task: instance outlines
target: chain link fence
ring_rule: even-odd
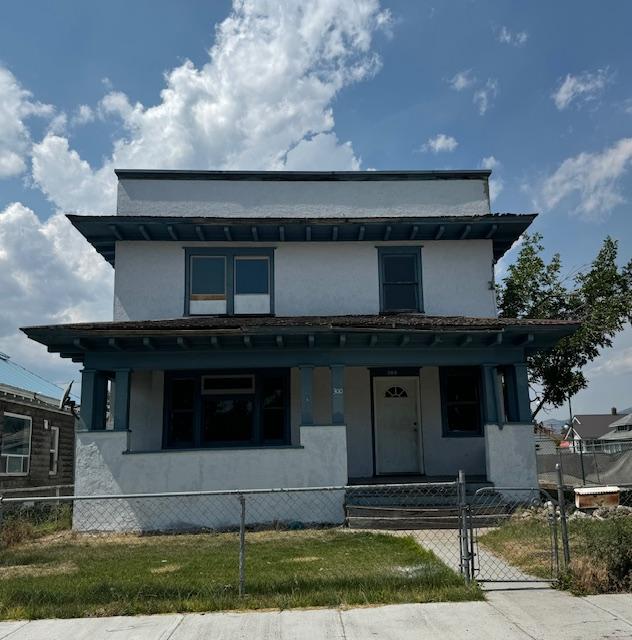
[[[316,606],[476,598],[476,586],[468,584],[471,573],[463,573],[462,545],[462,505],[466,492],[456,481],[443,483],[345,486],[241,491],[210,491],[133,495],[3,497],[0,501],[0,618],[26,607],[27,616],[78,615],[103,615],[107,613],[152,613],[169,610],[212,610],[251,607]],[[25,590],[25,582],[41,579],[34,588]]]
[[[539,484],[547,488],[556,486],[556,464],[560,465],[564,485],[570,487],[602,485],[632,486],[632,441],[596,441],[589,443],[566,443],[562,447],[556,440],[542,438],[536,441],[536,454]]]
[[[573,487],[564,486],[560,468],[555,470],[555,486],[549,490],[540,487],[508,488],[468,483],[462,473],[454,482],[381,484],[242,491],[209,491],[135,495],[4,497],[0,500],[0,616],[100,615],[243,608],[347,605],[479,598],[476,583],[495,581],[553,581],[591,570],[592,557],[602,558],[601,547],[612,548],[604,533],[632,542],[632,488],[620,490],[620,507],[576,510]],[[614,554],[618,562],[625,550]]]

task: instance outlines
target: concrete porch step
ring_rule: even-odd
[[[413,507],[391,506],[378,506],[348,505],[346,508],[347,517],[376,518],[444,518],[457,517],[459,512],[458,507]],[[479,506],[473,505],[471,511],[473,517],[495,515],[504,515],[507,511],[505,507],[501,505],[495,506]]]
[[[453,504],[446,506],[403,506],[399,504],[386,505],[382,504],[364,505],[346,504],[346,523],[349,528],[357,529],[413,530],[436,529],[459,529],[459,511],[457,506]],[[510,515],[504,505],[478,505],[474,504],[471,508],[471,516],[472,526],[477,527],[497,526]]]
[[[346,504],[350,506],[420,508],[445,507],[456,507],[457,501],[457,490],[455,486],[418,485],[402,486],[395,487],[387,485],[376,485],[368,487],[351,487],[347,489]],[[491,494],[487,493],[477,498],[476,493],[478,489],[494,486],[490,483],[484,482],[466,484],[466,500],[470,505],[479,502],[489,502]]]

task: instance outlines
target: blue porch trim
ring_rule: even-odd
[[[79,430],[92,431],[104,431],[106,427],[105,418],[105,413],[107,397],[107,390],[108,376],[104,371],[91,368],[84,368],[82,372],[81,401],[81,407],[79,425]]]
[[[215,350],[210,347],[207,351],[187,350],[168,352],[149,351],[143,352],[135,351],[89,352],[85,354],[85,365],[91,369],[110,370],[121,368],[131,368],[135,370],[145,370],[243,368],[297,367],[308,364],[314,366],[328,366],[335,364],[350,366],[383,367],[400,367],[478,365],[491,362],[495,364],[512,364],[524,361],[524,351],[519,348],[499,348],[489,347],[485,349],[382,348],[320,349],[316,348],[236,351],[226,350]]]

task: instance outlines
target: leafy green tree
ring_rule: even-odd
[[[560,256],[556,253],[548,263],[543,258],[542,236],[538,233],[524,236],[522,246],[515,262],[510,266],[497,292],[499,314],[503,317],[526,318],[575,319],[581,323],[580,329],[572,336],[562,339],[556,347],[549,351],[530,355],[528,361],[530,383],[537,391],[537,404],[533,417],[546,405],[557,407],[588,385],[582,369],[597,357],[602,349],[611,347],[614,336],[624,328],[627,322],[632,322],[632,259],[622,267],[617,266],[618,244],[610,236],[605,239],[596,257],[587,269],[563,276]]]

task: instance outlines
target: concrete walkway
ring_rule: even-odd
[[[608,595],[578,598],[547,588],[503,588],[499,585],[487,593],[487,602],[412,604],[342,610],[332,609],[236,613],[196,614],[54,620],[0,622],[0,639],[17,640],[229,640],[296,640],[419,640],[423,638],[438,640],[588,640],[632,638],[632,595]]]

